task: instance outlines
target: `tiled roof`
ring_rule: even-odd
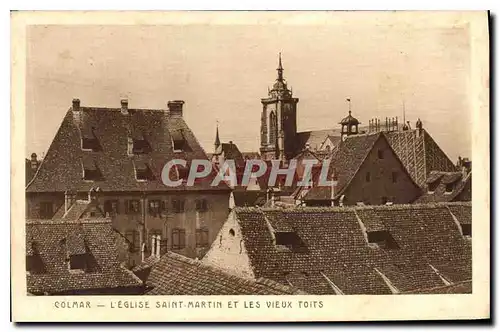
[[[218,148],[216,150],[213,155],[219,155],[223,153],[224,153],[224,159],[227,160],[234,160],[236,165],[242,165],[244,161],[243,155],[242,154],[239,150],[236,144],[229,142],[231,143],[224,143],[220,144]]]
[[[147,295],[260,295],[282,295],[305,294],[295,288],[280,284],[271,280],[267,280],[262,278],[255,281],[250,280],[231,275],[213,267],[206,265],[200,261],[194,260],[168,251],[154,266],[148,278],[147,285],[154,288]]]
[[[63,192],[68,189],[86,193],[92,187],[99,187],[104,191],[164,191],[212,189],[230,190],[223,182],[217,187],[211,187],[210,183],[215,174],[191,187],[183,185],[174,188],[165,186],[161,180],[161,172],[166,162],[172,159],[184,159],[188,161],[195,159],[207,159],[206,154],[182,117],[170,115],[169,111],[159,110],[130,109],[128,115],[122,114],[119,108],[105,108],[81,107],[79,118],[73,116],[72,107],[68,110],[35,177],[26,188],[27,192]],[[98,143],[93,151],[84,151],[81,147],[81,137],[85,131],[81,129],[90,128]],[[146,141],[145,154],[128,155],[128,137],[138,140],[142,137]],[[93,161],[100,175],[99,180],[93,181],[84,180],[82,162]],[[137,181],[134,166],[135,161],[146,163],[153,177],[147,181]],[[181,152],[174,152],[172,139],[180,135],[186,140],[186,148]]]
[[[360,168],[368,154],[378,139],[384,139],[382,133],[376,133],[374,134],[368,134],[348,136],[333,152],[331,157],[329,174],[335,174],[337,179],[337,184],[335,188],[335,197],[339,197]],[[304,197],[305,200],[323,200],[331,198],[331,187],[320,187],[318,186],[311,189]]]
[[[284,284],[290,284],[312,294],[335,294],[338,287],[344,294],[390,294],[391,290],[384,278],[389,280],[400,293],[446,285],[441,276],[452,283],[471,279],[471,240],[463,237],[448,208],[470,210],[470,203],[397,205],[389,206],[302,208],[275,209],[235,208],[235,215],[241,230],[244,243],[255,276],[268,278]],[[290,250],[286,251],[274,244],[271,229],[285,231],[293,230],[308,249],[298,251]],[[386,247],[368,243],[368,235],[382,231],[394,244]]]
[[[463,172],[449,172],[431,171],[428,178],[427,182],[436,186],[434,190],[430,192],[426,189],[424,193],[416,200],[416,203],[441,202],[462,201],[471,201],[471,180],[472,174],[470,173],[464,178]],[[452,186],[452,191],[448,192],[446,190],[447,185]]]
[[[72,221],[80,219],[87,209],[92,205],[99,211],[100,211],[100,215],[95,217],[105,217],[104,212],[102,212],[98,204],[89,202],[88,200],[76,200],[70,207],[66,213],[64,203],[55,214],[52,219],[55,220],[68,220]]]
[[[140,288],[143,284],[132,272],[124,268],[118,260],[118,250],[115,245],[116,241],[120,239],[119,235],[113,229],[110,221],[106,219],[96,219],[79,222],[44,220],[28,220],[26,226],[26,234],[27,254],[31,253],[29,249],[35,244],[43,266],[43,273],[34,273],[27,274],[27,282],[28,292],[35,294],[42,294],[46,293],[53,294],[64,293],[68,294],[80,291],[134,287]],[[74,273],[68,269],[67,255],[89,252],[92,263],[92,269],[86,272]]]
[[[470,280],[454,284],[447,286],[437,287],[429,289],[423,289],[412,292],[415,294],[468,294],[472,293],[472,281]]]
[[[430,172],[434,170],[450,172],[455,171],[456,167],[436,143],[425,129],[422,129],[421,134],[418,136],[418,129],[412,129],[414,130],[386,132],[385,134],[391,146],[403,163],[406,169],[414,181],[420,186],[424,186]]]

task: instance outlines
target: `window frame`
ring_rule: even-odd
[[[209,247],[210,243],[209,242],[209,228],[204,226],[196,229],[196,247],[199,248],[204,248]]]
[[[177,227],[172,229],[171,234],[171,241],[172,239],[171,249],[175,250],[179,250],[187,248],[186,247],[186,230],[183,228],[179,228]]]

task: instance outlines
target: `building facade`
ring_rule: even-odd
[[[227,216],[230,190],[223,182],[216,186],[210,186],[215,174],[195,182],[194,186],[187,186],[188,170],[193,159],[207,159],[206,155],[182,117],[184,101],[169,102],[167,110],[129,109],[127,100],[122,100],[120,108],[81,107],[77,98],[66,114],[56,135],[36,175],[26,188],[26,214],[28,218],[52,219],[57,212],[78,200],[86,199],[92,189],[96,191],[97,201],[104,214],[112,218],[114,227],[131,243],[131,249],[135,254],[130,263],[134,265],[157,248],[156,241],[162,251],[172,250],[191,257],[202,257]],[[186,166],[178,165],[170,169],[169,178],[173,181],[180,180],[180,185],[176,187],[166,186],[162,178],[163,169],[166,163],[173,159],[186,159]]]

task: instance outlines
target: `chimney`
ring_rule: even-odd
[[[173,101],[169,101],[168,103],[168,107],[170,115],[171,116],[182,117],[183,115],[183,107],[184,101],[180,100],[175,100]]]
[[[73,118],[76,123],[79,124],[81,119],[81,113],[80,104],[80,100],[75,98],[72,102],[72,108]]]
[[[65,213],[69,212],[68,211],[75,202],[76,198],[76,193],[72,192],[73,191],[66,190],[65,193]]]
[[[161,255],[160,251],[161,247],[161,239],[160,235],[157,235],[156,240],[156,256],[159,258]]]
[[[36,170],[38,167],[38,162],[36,153],[32,153],[31,156],[31,168],[32,170]]]
[[[121,99],[121,113],[125,115],[129,114],[128,111],[128,99]]]
[[[76,98],[74,100],[73,98],[72,104],[72,108],[73,112],[79,112],[80,110],[80,100]]]

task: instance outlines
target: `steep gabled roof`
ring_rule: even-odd
[[[282,295],[305,294],[297,289],[292,287],[280,284],[274,281],[262,278],[255,281],[241,278],[227,273],[198,261],[168,251],[159,261],[154,264],[147,281],[147,285],[154,288],[146,294],[151,295],[261,295]]]
[[[336,136],[340,137],[340,129],[327,129],[323,130],[317,130],[298,132],[297,135],[297,140],[296,151],[300,152],[305,149],[308,144],[311,150],[315,150],[319,149],[322,144],[328,136]]]
[[[455,166],[432,138],[428,132],[423,128],[419,134],[419,129],[415,129],[404,131],[394,131],[385,133],[386,136],[391,146],[403,163],[407,171],[415,182],[420,186],[424,186],[428,175],[432,170],[451,172],[456,170]]]
[[[219,155],[224,154],[224,159],[227,160],[234,160],[236,165],[239,166],[243,165],[244,163],[243,155],[242,154],[239,150],[236,144],[235,144],[231,142],[229,143],[221,143],[213,155]]]
[[[448,207],[460,207],[471,209],[470,203],[460,203],[358,207],[304,208],[272,209],[238,208],[234,210],[252,270],[256,277],[269,278],[281,283],[287,283],[313,294],[337,294],[339,288],[343,294],[389,294],[395,290],[401,293],[447,285],[442,278],[452,283],[471,279],[471,242],[461,234]],[[305,245],[307,250],[295,251],[284,251],[272,242],[277,232],[294,232]],[[376,244],[369,243],[369,235],[382,230],[396,244],[391,247],[381,247]]]
[[[381,133],[370,134],[347,136],[343,142],[334,150],[331,156],[329,174],[335,174],[337,181],[335,188],[335,198],[339,196],[347,186],[358,171],[378,139],[384,139]],[[303,200],[326,200],[331,199],[331,187],[320,186],[312,188],[305,196]]]
[[[92,186],[98,186],[104,191],[165,191],[209,189],[214,190],[230,190],[223,182],[217,187],[210,187],[211,176],[191,187],[183,185],[174,188],[165,186],[161,180],[161,173],[165,163],[172,159],[185,159],[189,164],[192,159],[208,159],[204,151],[182,117],[169,115],[169,111],[161,110],[129,109],[127,115],[121,113],[119,108],[80,107],[79,116],[74,117],[72,107],[68,110],[34,178],[26,188],[26,192],[63,192],[68,189],[86,193]],[[97,142],[93,151],[82,150],[81,128],[91,128]],[[96,181],[83,180],[83,162],[90,158],[93,160],[100,176]],[[136,160],[147,164],[153,177],[147,181],[137,181],[134,165]],[[144,148],[144,154],[128,155],[128,144],[129,138],[140,141]],[[185,149],[179,152],[173,150],[173,138],[181,134],[185,142]]]
[[[42,273],[30,273],[27,277],[28,292],[35,294],[45,294],[72,293],[80,291],[89,291],[103,289],[128,288],[129,287],[138,288],[142,286],[141,281],[133,273],[122,266],[118,259],[118,251],[116,244],[121,238],[112,227],[110,219],[95,219],[77,222],[69,221],[28,220],[26,226],[26,238],[27,248],[30,248],[32,243],[36,243],[37,250],[44,268]],[[69,270],[67,258],[69,253],[78,253],[87,250],[86,245],[94,266],[90,272],[74,273]]]

